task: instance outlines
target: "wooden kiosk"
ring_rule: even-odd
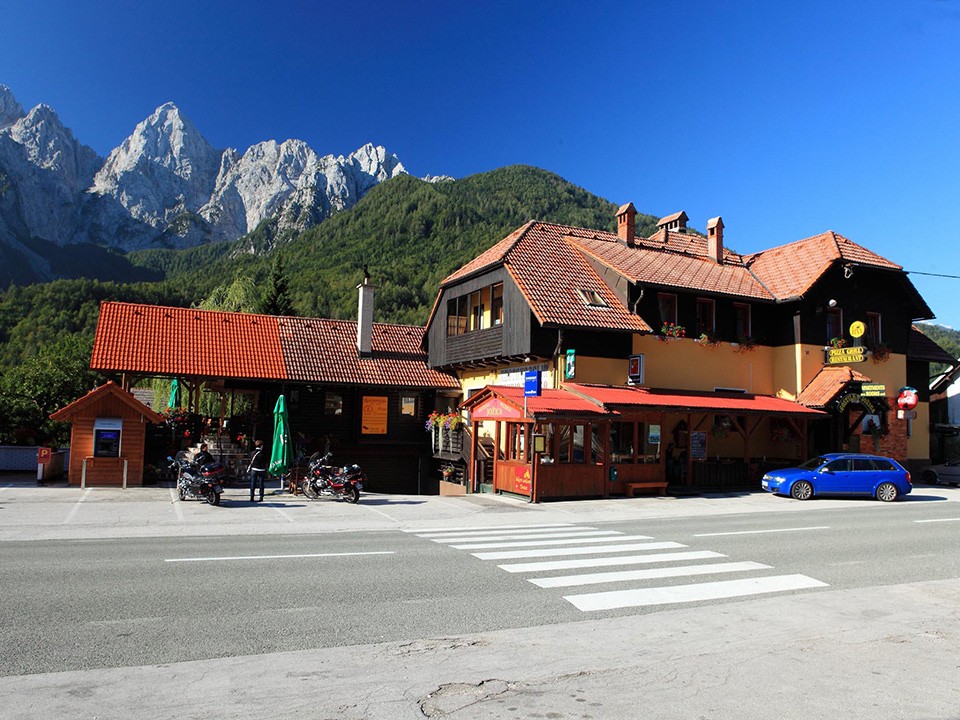
[[[72,423],[68,479],[69,485],[138,486],[143,484],[144,455],[147,423],[162,422],[162,417],[113,382],[109,382],[50,415],[51,420]]]

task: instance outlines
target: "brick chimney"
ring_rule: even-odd
[[[376,287],[369,282],[369,278],[365,271],[363,282],[357,286],[359,293],[359,299],[357,333],[357,349],[360,357],[370,357],[372,353],[372,334],[373,314],[374,292]]]
[[[723,239],[723,224],[722,217],[718,216],[708,220],[707,227],[707,252],[709,257],[719,264],[723,264],[723,254],[724,250]]]
[[[617,220],[618,224],[617,233],[619,238],[629,247],[633,247],[635,243],[635,217],[637,212],[632,202],[621,206],[617,212]]]

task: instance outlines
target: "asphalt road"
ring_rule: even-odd
[[[160,665],[181,662],[464,636],[514,629],[569,625],[573,633],[583,621],[635,618],[695,608],[717,615],[757,598],[746,585],[788,578],[786,587],[757,585],[774,614],[795,595],[815,604],[817,595],[960,578],[960,506],[917,493],[910,502],[838,505],[809,502],[801,512],[769,512],[585,522],[576,517],[517,528],[516,517],[507,513],[476,531],[445,523],[443,533],[426,525],[304,535],[288,534],[13,541],[0,543],[0,676]],[[611,567],[522,569],[523,563],[563,563],[696,552],[706,557]],[[600,574],[693,566],[730,565],[725,573],[632,578]],[[529,552],[556,553],[539,557],[495,557]],[[611,598],[628,605],[605,609]]]

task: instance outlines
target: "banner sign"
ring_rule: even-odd
[[[863,383],[861,387],[861,397],[886,397],[886,389],[884,384],[875,384]]]
[[[840,364],[864,362],[866,359],[867,348],[863,346],[852,346],[854,347],[833,348],[829,348],[825,351],[826,355],[825,360],[827,364]]]
[[[535,370],[530,370],[525,372],[524,377],[524,397],[539,397],[541,394],[541,375],[539,371]]]

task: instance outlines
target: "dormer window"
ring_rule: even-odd
[[[579,289],[577,292],[581,300],[587,305],[593,307],[608,307],[608,303],[604,299],[599,293],[593,290]]]

